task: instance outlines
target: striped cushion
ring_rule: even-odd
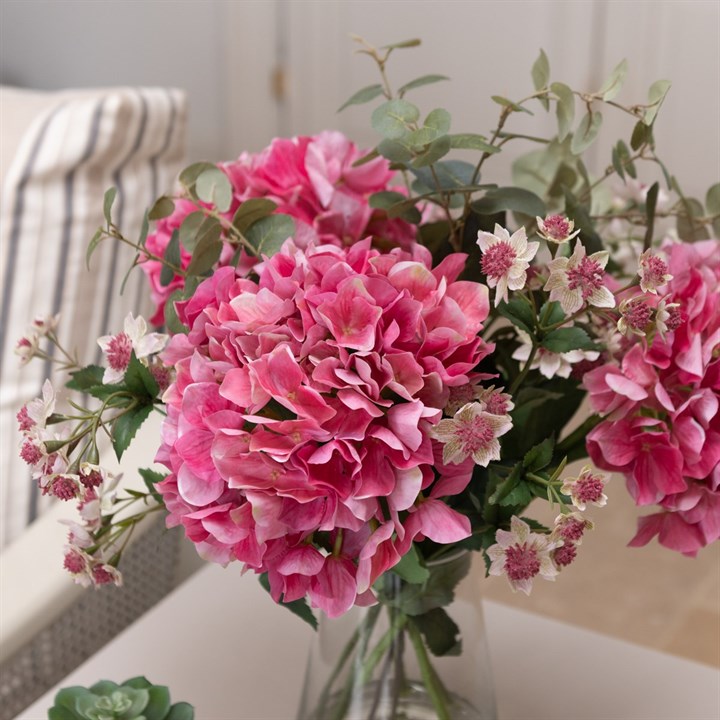
[[[41,110],[26,127],[14,156],[4,172],[0,210],[0,498],[1,518],[0,547],[11,541],[47,504],[29,479],[28,469],[18,456],[19,437],[14,416],[23,403],[39,394],[43,379],[51,373],[51,364],[35,360],[20,368],[14,348],[35,316],[61,313],[60,338],[66,348],[76,350],[81,361],[99,361],[98,336],[120,330],[125,314],[149,311],[144,277],[140,270],[133,271],[121,297],[118,292],[134,255],[131,248],[106,241],[93,256],[89,273],[85,266],[86,245],[102,221],[103,193],[113,185],[118,191],[112,219],[128,235],[137,237],[144,211],[156,196],[169,189],[183,159],[187,105],[182,91],[152,88],[91,90],[41,94],[0,87],[0,127],[14,128],[28,107]],[[3,117],[16,117],[14,125]]]

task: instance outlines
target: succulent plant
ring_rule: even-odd
[[[171,703],[170,694],[167,687],[152,684],[145,677],[136,677],[119,684],[104,679],[88,688],[77,686],[65,688],[59,691],[55,697],[54,706],[48,710],[48,720],[194,720],[194,708],[187,702]]]

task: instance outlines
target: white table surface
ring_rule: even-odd
[[[275,606],[252,575],[241,576],[236,567],[206,566],[19,716],[15,720],[45,720],[56,690],[67,685],[89,685],[102,678],[120,681],[136,675],[146,675],[153,683],[169,685],[174,700],[185,700],[196,706],[196,720],[293,720],[300,693],[311,629],[285,609]],[[720,720],[720,672],[712,668],[490,602],[484,603],[500,720]]]

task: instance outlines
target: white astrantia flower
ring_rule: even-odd
[[[562,244],[577,236],[580,232],[579,229],[573,232],[574,228],[574,221],[560,215],[552,215],[545,218],[536,217],[537,230],[539,235],[548,241],[558,244]]]
[[[489,575],[506,575],[513,591],[519,590],[527,595],[531,592],[533,579],[538,575],[553,582],[559,573],[552,559],[551,552],[564,544],[562,540],[555,540],[546,535],[531,532],[529,525],[518,517],[512,516],[510,532],[499,528],[496,532],[496,544],[488,548],[486,552],[491,561]]]
[[[536,352],[530,367],[531,370],[539,370],[540,374],[549,379],[556,377],[568,378],[572,371],[572,365],[584,361],[593,361],[598,359],[601,354],[597,351],[574,350],[562,353],[555,353],[545,348],[539,347]],[[529,359],[533,345],[530,336],[522,330],[518,330],[518,336],[522,343],[512,354],[512,358],[524,363]]]
[[[478,232],[477,243],[482,253],[481,266],[482,272],[486,275],[487,285],[492,288],[496,288],[494,304],[496,308],[501,300],[508,302],[508,290],[519,290],[524,287],[527,279],[527,271],[530,262],[535,256],[539,248],[539,242],[528,242],[524,226],[511,235],[507,230],[496,223],[493,234],[482,230]]]
[[[158,333],[147,333],[147,323],[141,315],[136,318],[130,312],[125,319],[123,332],[113,335],[104,336],[98,339],[98,344],[106,356],[108,365],[103,376],[103,384],[114,384],[122,381],[133,351],[138,359],[160,352],[166,345],[169,336]]]
[[[50,380],[46,379],[43,384],[42,389],[42,397],[34,399],[26,404],[27,414],[35,425],[34,430],[38,431],[45,428],[47,420],[54,412],[56,401],[55,391]]]
[[[495,415],[486,411],[483,403],[475,402],[464,405],[451,419],[443,419],[430,430],[431,436],[444,444],[443,464],[457,464],[471,456],[476,464],[486,467],[491,461],[500,459],[500,445],[497,438],[508,432],[513,425],[509,415]]]
[[[673,277],[668,271],[669,269],[667,264],[663,258],[648,249],[641,254],[639,260],[637,273],[640,278],[640,287],[643,292],[657,294],[657,289],[668,283]]]
[[[600,251],[588,256],[582,243],[578,241],[571,257],[557,257],[548,264],[551,274],[543,290],[550,292],[550,300],[559,302],[566,315],[571,315],[587,304],[603,308],[611,308],[615,306],[615,297],[603,284],[604,278],[604,270],[609,258],[609,251]]]
[[[561,493],[570,497],[574,506],[581,511],[585,511],[587,504],[592,504],[598,507],[604,507],[607,503],[607,497],[604,493],[604,486],[610,477],[606,474],[600,473],[594,473],[591,466],[587,465],[582,468],[577,478],[572,477],[564,479],[561,489]]]
[[[681,323],[681,317],[679,311],[680,303],[668,303],[666,298],[662,298],[659,302],[655,310],[655,316],[654,321],[656,330],[662,339],[665,340],[665,333],[676,329]]]

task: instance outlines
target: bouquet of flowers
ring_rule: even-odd
[[[341,109],[375,101],[371,124],[381,139],[366,153],[338,132],[276,140],[265,150],[224,164],[196,163],[181,172],[179,191],[154,203],[138,240],[127,238],[112,220],[113,189],[106,194],[105,221],[90,243],[87,260],[100,242],[122,242],[136,249],[134,265],[146,273],[156,310],[150,322],[169,333],[148,332],[146,320],[129,316],[117,334],[99,339],[106,364],[80,366],[64,348],[69,388],[83,396],[59,413],[52,384],[17,414],[23,437],[21,452],[45,493],[79,503],[81,520],[71,524],[64,566],[82,584],[121,583],[120,562],[128,533],[148,513],[164,510],[168,526],[181,525],[204,559],[224,564],[237,562],[258,574],[272,596],[313,624],[312,606],[335,618],[358,606],[391,605],[416,646],[419,638],[437,655],[456,653],[458,629],[444,610],[465,570],[437,577],[428,569],[463,550],[481,552],[490,575],[504,575],[513,587],[528,594],[536,577],[552,580],[575,559],[584,533],[593,527],[586,509],[605,506],[606,471],[621,471],[638,506],[658,506],[641,521],[631,545],[644,545],[656,535],[666,547],[691,555],[720,537],[720,241],[720,184],[710,188],[704,202],[686,196],[657,154],[652,131],[670,83],[657,81],[642,104],[624,105],[616,100],[627,69],[624,60],[596,92],[576,91],[552,78],[543,51],[532,68],[533,92],[519,101],[494,96],[500,117],[488,135],[451,131],[451,115],[440,107],[425,114],[406,97],[418,88],[448,78],[426,74],[395,89],[387,78],[390,55],[417,40],[376,49],[359,38],[360,50],[377,64],[381,81],[356,92]],[[108,436],[118,458],[153,411],[165,414],[155,459],[167,472],[142,469],[148,492],[117,493],[117,480],[100,465],[100,437]],[[582,159],[600,132],[604,111],[628,115],[628,142],[617,140],[605,171],[593,175]],[[513,164],[513,186],[493,185],[491,167],[508,143],[527,142],[536,148]],[[516,115],[554,111],[558,132],[550,138],[509,130]],[[57,343],[53,319],[41,320],[17,348],[23,357],[46,356],[40,338]],[[436,673],[423,664],[423,678],[439,718],[451,716]],[[557,520],[548,528],[526,514],[535,498],[557,507]],[[586,397],[593,412],[567,428]],[[570,475],[565,464],[589,456],[592,462]],[[646,168],[661,180],[643,183]],[[402,588],[391,598],[389,580]]]

